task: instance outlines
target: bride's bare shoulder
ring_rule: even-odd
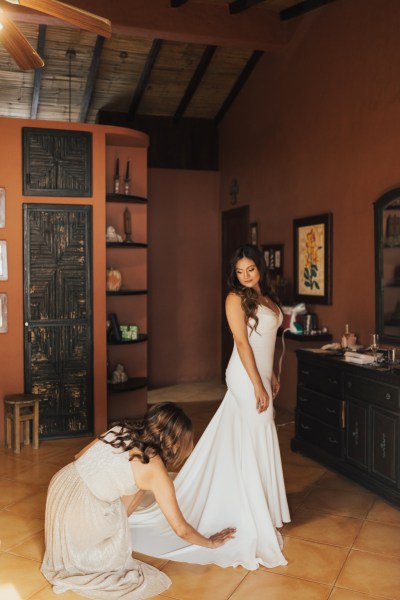
[[[241,298],[237,293],[233,292],[229,292],[226,298],[226,305],[236,305],[241,306]]]

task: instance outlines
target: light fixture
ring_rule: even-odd
[[[69,122],[71,122],[71,115],[72,93],[72,61],[76,56],[76,52],[73,48],[69,48],[66,52],[66,54],[65,54],[69,61],[68,79],[69,85],[69,101],[68,105],[69,111]]]

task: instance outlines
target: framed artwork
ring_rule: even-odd
[[[332,304],[332,213],[328,213],[306,218],[293,220],[294,264],[294,301],[315,304]]]
[[[0,281],[3,281],[8,280],[8,275],[7,254],[7,242],[3,240],[0,240]]]
[[[8,329],[7,308],[7,294],[3,293],[0,293],[0,333],[7,333]]]
[[[252,222],[254,223],[250,223],[250,241],[251,245],[257,245],[258,243],[258,223],[256,222]]]
[[[283,267],[284,251],[283,253],[284,245],[282,244],[264,244],[262,246],[264,257],[269,273],[273,277],[279,275],[283,275]]]
[[[5,226],[5,188],[0,188],[0,228],[4,228]]]

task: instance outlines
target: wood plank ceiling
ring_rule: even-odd
[[[177,121],[183,118],[207,119],[219,123],[263,53],[259,48],[233,43],[212,44],[183,41],[181,36],[175,41],[170,34],[167,39],[153,35],[141,36],[117,29],[109,40],[60,23],[50,24],[37,13],[35,23],[29,17],[29,13],[18,13],[18,6],[11,13],[14,20],[33,47],[37,48],[45,63],[44,69],[24,72],[20,70],[0,42],[0,116],[94,123],[100,110],[127,114],[131,118],[138,115],[170,117]],[[204,13],[214,5],[226,5],[226,19],[239,18],[239,13],[264,10],[278,22],[287,21],[335,0],[221,0],[164,0],[175,16],[190,4],[201,4]],[[0,0],[0,7],[10,7]]]

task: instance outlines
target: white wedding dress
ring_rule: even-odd
[[[144,554],[178,561],[201,564],[213,563],[223,567],[240,565],[252,571],[262,565],[269,568],[287,564],[282,552],[282,538],[277,529],[290,520],[282,471],[281,459],[273,413],[272,400],[266,412],[257,413],[253,386],[242,364],[235,345],[226,373],[228,390],[219,408],[187,461],[174,480],[179,505],[187,521],[204,535],[208,536],[226,527],[237,527],[236,537],[217,549],[209,549],[187,543],[174,534],[156,503],[150,499],[129,517],[133,549]],[[249,339],[264,385],[271,399],[271,378],[277,329],[282,321],[282,316],[261,305],[257,314],[259,321],[256,331],[248,330]]]

